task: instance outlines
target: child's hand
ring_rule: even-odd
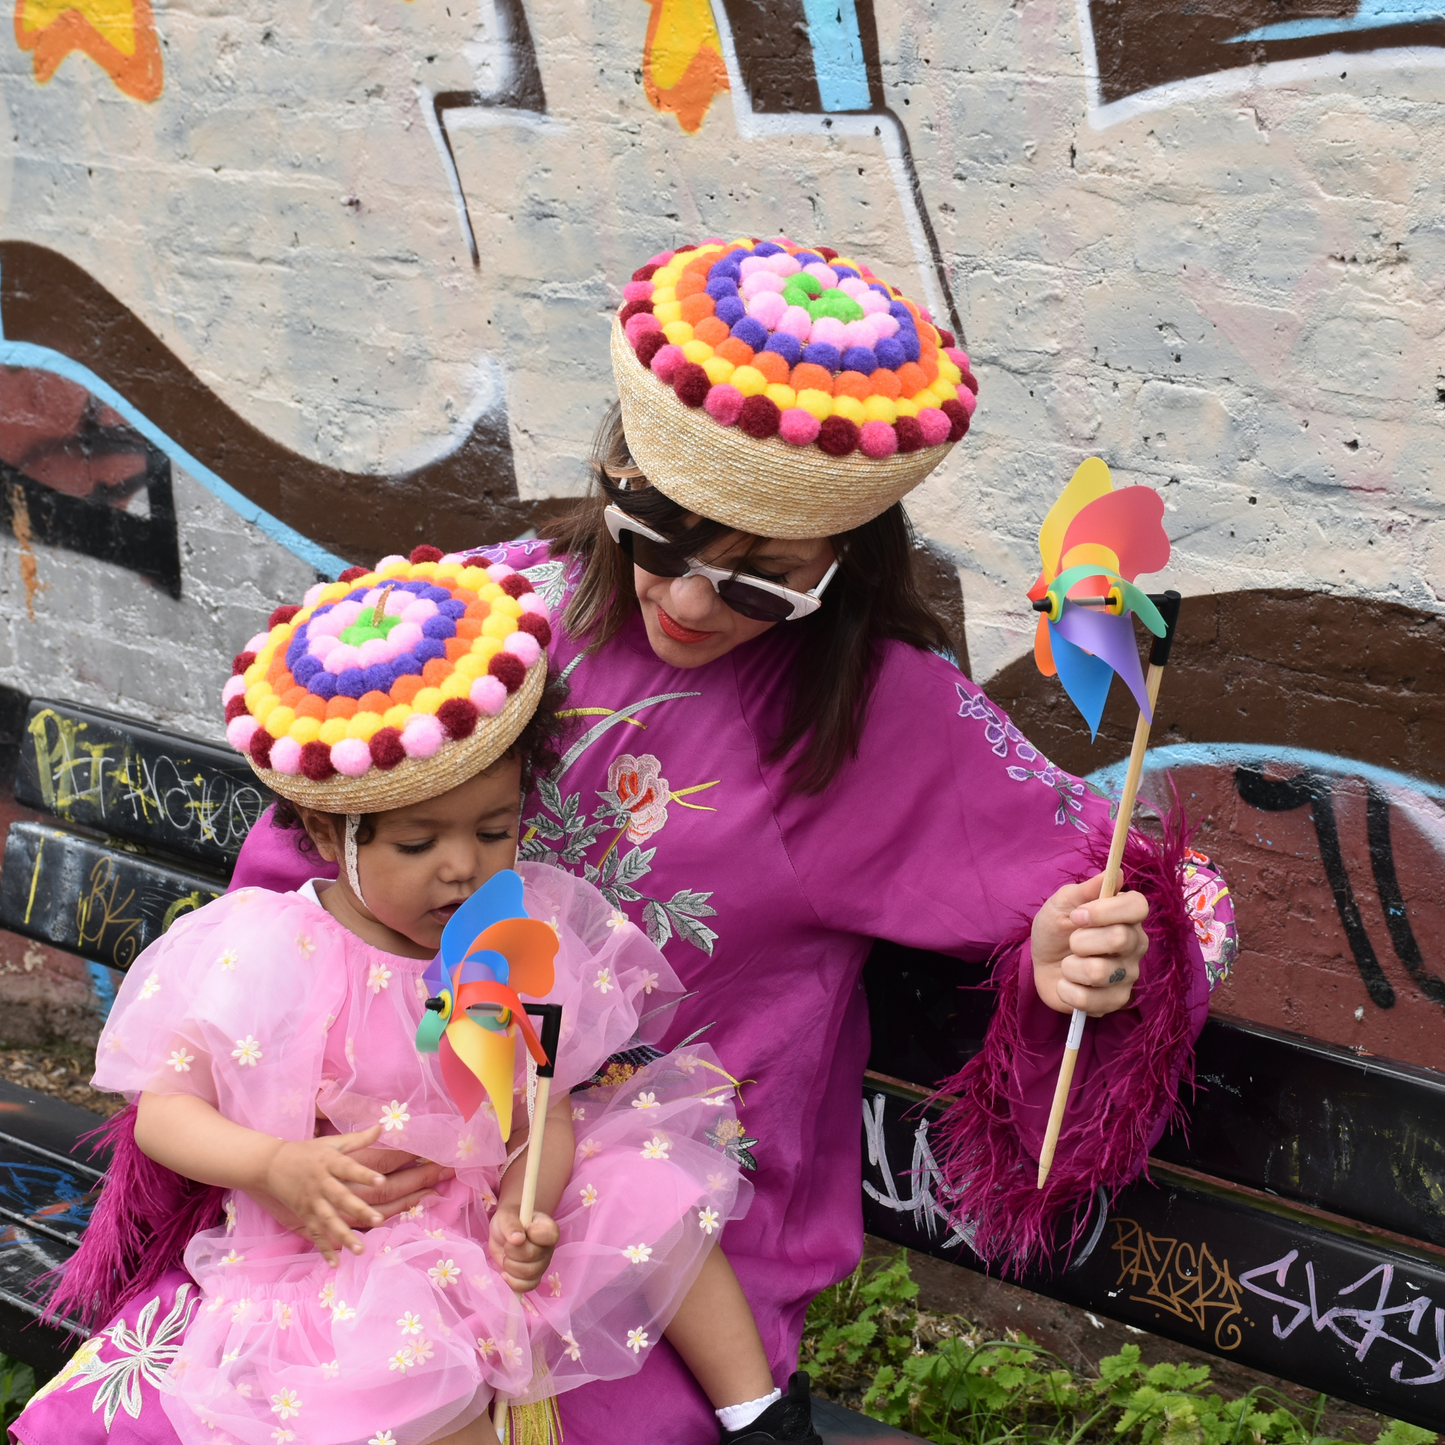
[[[535,1290],[546,1271],[560,1237],[558,1226],[551,1217],[540,1212],[534,1213],[531,1223],[524,1231],[517,1205],[504,1202],[495,1209],[490,1226],[489,1249],[507,1284],[519,1295]]]
[[[381,1132],[380,1123],[362,1131],[295,1142],[281,1141],[269,1159],[262,1188],[289,1209],[300,1222],[299,1232],[315,1242],[329,1265],[336,1266],[338,1246],[360,1254],[365,1246],[350,1225],[369,1227],[381,1224],[383,1215],[344,1186],[347,1182],[374,1187],[382,1185],[386,1178],[348,1156],[375,1143]]]
[[[1066,1013],[1076,1007],[1097,1018],[1128,1006],[1149,939],[1142,925],[1148,916],[1148,900],[1139,892],[1125,892],[1101,901],[1102,874],[1080,883],[1062,887],[1042,905],[1032,924],[1031,948],[1035,985],[1040,998],[1049,1008]]]

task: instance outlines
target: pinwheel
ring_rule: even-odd
[[[1166,566],[1171,547],[1162,523],[1163,501],[1154,490],[1139,485],[1115,491],[1107,465],[1097,457],[1083,461],[1047,515],[1038,535],[1043,572],[1028,593],[1040,615],[1034,656],[1043,675],[1056,675],[1095,736],[1114,675],[1121,677],[1139,704],[1139,715],[1100,896],[1107,899],[1118,892],[1122,861],[1163,670],[1167,664],[1181,598],[1176,591],[1152,599],[1133,584],[1137,576]],[[1073,1013],[1039,1162],[1037,1186],[1042,1189],[1051,1170],[1087,1015],[1077,1008]],[[1147,681],[1142,674],[1132,620],[1136,615],[1155,637]]]
[[[511,1133],[516,1038],[519,1033],[535,1062],[550,1073],[550,1058],[533,1028],[520,994],[541,998],[552,990],[558,937],[549,924],[529,917],[524,908],[522,879],[513,869],[498,873],[461,905],[445,927],[439,952],[423,975],[431,996],[415,1037],[418,1050],[439,1053],[444,1083],[465,1118],[472,1118],[484,1098],[491,1099],[504,1141]]]

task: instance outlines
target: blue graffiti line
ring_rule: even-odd
[[[25,342],[4,340],[0,335],[0,365],[46,370],[75,382],[126,418],[128,422],[171,460],[235,512],[322,575],[335,579],[349,564],[252,502],[162,431],[120,393],[85,366],[52,349]]]
[[[825,112],[867,111],[871,102],[855,0],[802,0],[822,107]]]
[[[1260,27],[1232,38],[1228,43],[1292,39],[1326,34],[1368,30],[1445,19],[1445,9],[1438,0],[1363,0],[1353,16],[1335,18],[1313,17],[1290,20]]]
[[[0,1161],[0,1207],[13,1216],[33,1217],[51,1228],[66,1226],[83,1228],[89,1217],[92,1201],[86,1196],[94,1184],[59,1167],[40,1164]]]

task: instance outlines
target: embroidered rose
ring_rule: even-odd
[[[613,761],[608,770],[606,796],[628,815],[626,834],[629,841],[640,845],[665,825],[671,793],[666,780],[661,777],[659,759],[647,753],[639,757],[625,753]]]

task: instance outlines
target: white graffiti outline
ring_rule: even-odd
[[[899,1195],[893,1170],[888,1159],[884,1128],[885,1094],[877,1093],[872,1100],[863,1099],[863,1117],[869,1164],[878,1169],[888,1192],[883,1194],[865,1179],[862,1188],[875,1202],[896,1213],[911,1213],[915,1226],[933,1238],[941,1225],[950,1225],[950,1214],[935,1197],[934,1184],[940,1184],[946,1198],[950,1192],[928,1141],[929,1120],[921,1119],[915,1129],[912,1167],[907,1171],[914,1181],[914,1193],[906,1200]],[[973,1247],[973,1228],[954,1224],[941,1247],[946,1248],[961,1244]]]

